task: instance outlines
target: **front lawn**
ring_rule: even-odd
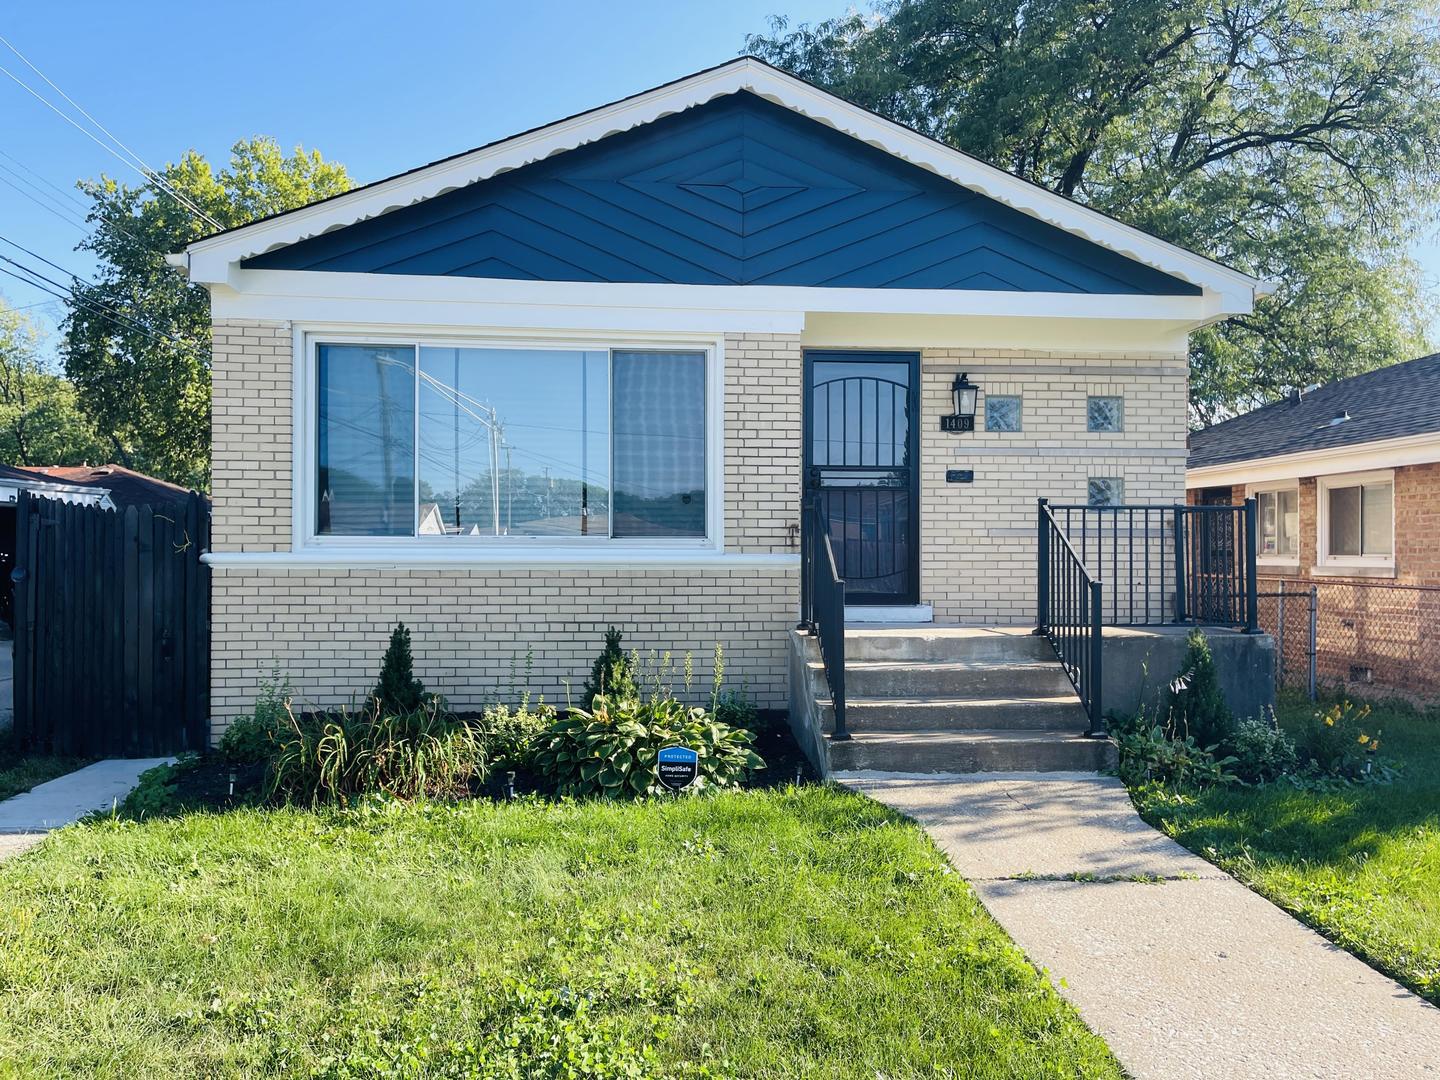
[[[1144,815],[1189,848],[1206,857],[1376,967],[1440,1005],[1440,716],[1400,704],[1377,706],[1365,726],[1383,732],[1380,758],[1402,768],[1394,783],[1302,789],[1284,780],[1260,788],[1214,787],[1195,793],[1140,789],[1136,798]],[[1316,707],[1303,699],[1287,698],[1278,710],[1282,726],[1293,732]]]
[[[342,811],[248,810],[136,822],[106,821],[65,829],[29,855],[0,864],[0,1075],[148,1076],[241,1075],[563,1077],[756,1076],[1120,1077],[1114,1058],[1002,933],[920,830],[876,803],[825,786],[630,803],[380,804]]]

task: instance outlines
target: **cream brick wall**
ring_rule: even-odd
[[[213,328],[212,390],[212,551],[289,551],[291,530],[292,340],[289,324],[236,320],[217,321]]]
[[[708,692],[712,649],[718,641],[727,650],[727,685],[747,688],[762,708],[783,708],[786,696],[785,634],[798,612],[798,569],[784,566],[701,569],[621,568],[264,570],[219,566],[212,575],[212,728],[216,738],[233,718],[251,708],[260,678],[276,664],[289,676],[300,700],[315,706],[343,705],[371,686],[392,625],[401,619],[412,629],[417,675],[463,709],[510,697],[515,679],[549,700],[564,702],[567,679],[578,694],[609,624],[624,629],[626,646],[695,657],[698,693]],[[291,547],[291,331],[288,325],[223,320],[214,326],[214,552],[284,552]],[[725,341],[725,533],[728,552],[782,553],[794,550],[788,526],[798,521],[802,356],[797,336],[736,335]],[[526,650],[533,652],[529,680],[524,677]]]
[[[798,527],[802,463],[803,355],[798,335],[732,335],[725,340],[725,467],[726,488],[725,535],[727,549],[748,552],[783,552],[799,550],[790,526]]]
[[[346,704],[372,686],[392,625],[400,619],[411,629],[417,676],[463,710],[516,697],[515,685],[558,704],[567,701],[566,681],[578,697],[608,625],[624,627],[627,647],[673,653],[678,668],[685,651],[694,654],[696,695],[709,694],[712,651],[717,642],[725,647],[727,686],[747,689],[764,708],[782,708],[786,698],[784,630],[793,624],[798,601],[795,573],[782,567],[700,572],[676,569],[352,570],[227,570],[213,575],[212,720],[214,735],[252,706],[260,677],[277,663],[290,677],[300,702],[318,707]]]
[[[937,621],[1024,624],[1034,621],[1036,499],[1085,503],[1088,477],[1123,477],[1126,503],[1183,502],[1188,368],[1184,355],[1065,355],[1052,353],[967,350],[926,350],[922,355],[921,518],[921,598],[933,604]],[[974,434],[940,433],[938,416],[952,412],[950,384],[962,370],[982,389]],[[1019,394],[1022,398],[1022,432],[1004,434],[984,432],[984,401],[989,394]],[[1123,395],[1125,430],[1117,434],[1087,432],[1087,395]],[[974,484],[946,484],[945,471],[954,468],[974,469]]]

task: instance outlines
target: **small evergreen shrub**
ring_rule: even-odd
[[[379,679],[372,693],[382,714],[413,714],[420,710],[425,701],[425,690],[422,682],[414,676],[410,633],[403,623],[397,623],[392,632],[382,663]]]
[[[593,663],[590,676],[584,687],[583,708],[588,711],[594,707],[595,699],[602,694],[618,698],[637,695],[638,691],[635,676],[636,660],[626,654],[622,646],[622,632],[613,625],[606,630],[604,647]]]
[[[231,765],[243,766],[263,764],[270,761],[288,734],[288,711],[293,690],[288,679],[276,665],[262,680],[252,712],[233,721],[220,740],[218,750],[222,758]]]
[[[1187,637],[1187,650],[1181,673],[1170,685],[1167,706],[1169,725],[1175,732],[1190,736],[1203,748],[1221,745],[1234,727],[1234,720],[1221,691],[1217,669],[1205,633],[1196,627]]]
[[[702,708],[689,708],[672,697],[658,696],[645,700],[636,695],[614,698],[602,695],[595,698],[593,711],[573,710],[536,738],[529,763],[560,795],[629,798],[664,792],[657,778],[657,752],[667,746],[685,746],[699,753],[699,771],[694,789],[735,787],[764,762],[752,748],[753,734],[719,723]]]
[[[359,795],[382,794],[401,798],[456,797],[470,794],[489,774],[485,737],[478,722],[462,720],[446,711],[439,699],[431,698],[410,712],[390,712],[382,709],[377,696],[359,711],[343,710],[301,720],[290,714],[290,733],[275,757],[271,777],[272,792],[290,801],[318,804],[342,802]]]
[[[1297,735],[1297,750],[1301,763],[1320,776],[1347,779],[1358,779],[1363,775],[1365,762],[1369,755],[1379,750],[1381,731],[1366,724],[1371,712],[1369,705],[1357,706],[1348,701],[1342,701],[1313,713]]]

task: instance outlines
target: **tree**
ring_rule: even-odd
[[[32,321],[0,300],[0,461],[18,466],[99,463],[106,453],[92,425],[79,410],[74,389],[64,378],[47,367],[40,353],[41,336]]]
[[[77,281],[61,353],[82,405],[118,462],[181,484],[204,488],[208,482],[210,397],[210,317],[205,289],[190,285],[165,262],[165,255],[217,230],[154,182],[131,187],[104,176],[80,185],[94,202],[88,220],[94,228],[80,248],[94,252],[101,266],[94,285]],[[234,144],[228,168],[217,172],[193,149],[159,172],[165,184],[226,229],[348,190],[352,186],[344,167],[300,148],[287,158],[273,139],[257,137]]]
[[[1418,270],[1405,254],[1408,241],[1434,220],[1436,183],[1440,176],[1440,40],[1432,8],[1406,0],[1169,0],[890,0],[870,15],[856,13],[791,31],[784,20],[772,20],[771,34],[750,36],[747,49],[832,91],[985,160],[1170,240],[1280,284],[1254,314],[1203,330],[1192,337],[1192,417],[1203,424],[1280,396],[1290,387],[1337,378],[1412,357],[1425,347]]]

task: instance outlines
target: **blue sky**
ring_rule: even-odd
[[[287,148],[301,143],[345,164],[358,183],[372,180],[612,100],[727,59],[740,51],[746,33],[765,29],[767,15],[784,13],[794,22],[812,21],[844,11],[848,0],[606,0],[530,0],[524,3],[395,3],[250,0],[239,6],[147,1],[138,5],[84,2],[9,4],[0,31],[55,83],[154,168],[192,147],[219,163],[237,138],[272,134]],[[77,217],[84,214],[45,183],[69,190],[75,179],[106,172],[133,183],[138,177],[0,73],[0,195],[0,233],[66,268],[85,275],[92,265],[73,249],[83,230],[36,206],[12,185]],[[38,304],[49,298],[32,288],[0,276],[0,292],[14,305]],[[1432,240],[1416,249],[1433,290],[1440,290],[1440,245]],[[0,64],[57,99],[13,54],[0,47]],[[53,328],[62,313],[57,302],[31,308],[42,324]]]

